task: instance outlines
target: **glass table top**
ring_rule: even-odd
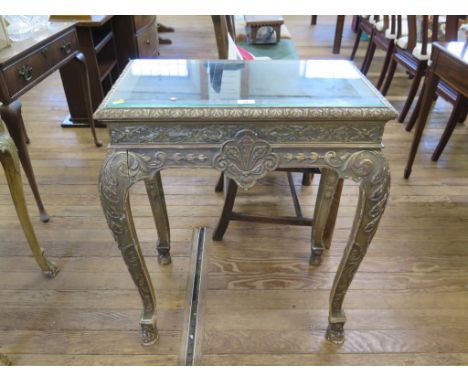
[[[367,80],[351,62],[343,60],[262,60],[244,61],[202,60],[139,59],[131,61],[101,106],[99,110],[120,109],[187,108],[236,107],[251,108],[274,107],[341,108],[390,108],[389,104]]]

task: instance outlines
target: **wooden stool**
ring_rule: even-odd
[[[16,147],[12,139],[5,131],[2,121],[0,119],[0,162],[4,168],[7,181],[17,214],[29,245],[35,259],[45,276],[49,278],[54,278],[58,272],[58,267],[44,257],[43,249],[40,247],[30,220],[25,199],[22,185],[19,161]]]

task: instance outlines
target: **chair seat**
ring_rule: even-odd
[[[237,45],[245,49],[253,55],[257,57],[268,57],[272,59],[299,59],[296,49],[292,40],[285,39],[281,39],[277,44],[271,45],[253,45],[246,42],[247,41],[238,42]]]

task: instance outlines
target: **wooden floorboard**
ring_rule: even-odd
[[[186,343],[187,295],[193,272],[193,229],[208,226],[202,281],[201,302],[196,348],[196,364],[213,365],[468,365],[468,283],[468,236],[465,231],[468,218],[468,123],[457,127],[438,163],[431,162],[431,156],[451,112],[451,106],[441,99],[436,102],[409,180],[402,176],[412,137],[400,123],[389,122],[384,133],[385,152],[392,172],[392,186],[388,205],[376,235],[345,300],[347,340],[341,347],[325,342],[329,290],[351,226],[359,188],[352,182],[345,182],[333,244],[320,267],[309,267],[310,232],[308,228],[232,222],[222,242],[212,242],[210,237],[222,207],[223,196],[212,191],[218,176],[215,170],[165,170],[163,176],[171,227],[173,263],[168,267],[158,266],[155,251],[156,235],[143,184],[132,189],[132,205],[146,260],[156,288],[160,344],[149,347],[140,346],[138,324],[142,305],[102,214],[96,185],[105,150],[94,147],[89,129],[61,129],[60,124],[68,112],[59,74],[53,75],[22,97],[24,121],[31,139],[30,154],[42,197],[52,221],[41,225],[29,186],[23,178],[29,210],[42,247],[62,269],[56,280],[44,279],[34,263],[16,217],[4,176],[0,176],[0,349],[17,365],[173,365],[183,363],[181,352]],[[171,38],[174,44],[161,46],[161,58],[217,58],[210,16],[160,16],[160,22],[175,27],[176,32],[162,36]],[[340,56],[331,54],[335,17],[319,16],[317,26],[310,26],[310,16],[288,16],[284,17],[301,58],[348,58],[354,41],[347,17]],[[253,190],[239,192],[235,208],[247,213],[287,215],[294,212],[284,172],[263,178]],[[399,68],[387,97],[398,110],[402,107],[411,82]],[[300,187],[300,174],[294,176],[305,215],[311,216],[319,179],[315,176],[312,187]],[[384,53],[378,51],[369,72],[370,81],[377,82]],[[367,43],[362,41],[355,62],[361,64]],[[106,129],[97,130],[106,145],[109,141]]]

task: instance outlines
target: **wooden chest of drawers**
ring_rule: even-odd
[[[30,50],[25,50],[23,54],[14,54],[14,48],[11,48],[12,52],[11,57],[1,61],[0,66],[0,85],[1,89],[0,96],[0,101],[5,104],[8,104],[23,94],[59,67],[66,61],[71,60],[78,51],[78,41],[75,28],[72,23],[69,23],[69,30],[62,31],[59,35],[52,36],[51,38],[38,46],[33,46]]]
[[[127,64],[129,59],[140,58],[153,58],[159,55],[159,49],[156,16],[144,15],[136,15],[134,16],[114,16],[113,20],[114,24],[115,37],[117,42],[117,49],[119,65],[123,69]]]

